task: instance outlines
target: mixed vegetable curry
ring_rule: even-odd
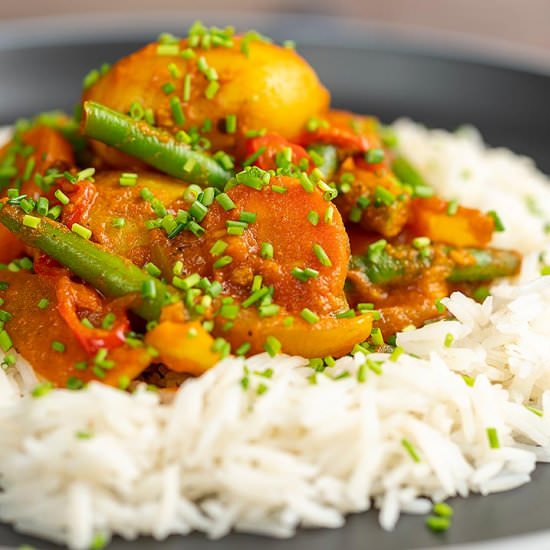
[[[457,288],[482,300],[492,279],[515,275],[522,259],[515,251],[488,248],[493,232],[503,229],[496,212],[483,213],[437,197],[407,160],[395,153],[396,137],[375,118],[330,109],[328,93],[312,69],[288,44],[278,46],[254,31],[238,37],[231,29],[207,28],[197,22],[184,40],[168,34],[116,63],[90,72],[84,80],[82,100],[74,117],[50,112],[16,124],[12,139],[0,152],[0,343],[6,368],[15,363],[15,349],[51,384],[77,389],[94,379],[125,389],[136,379],[163,387],[174,387],[188,376],[199,375],[229,354],[248,355],[260,352],[298,354],[324,365],[357,349],[391,349],[395,333],[447,315],[440,300]]]

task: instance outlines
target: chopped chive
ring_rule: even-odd
[[[89,329],[94,329],[94,327],[93,325],[88,318],[84,318],[81,320],[81,324],[85,327]]]
[[[261,288],[262,286],[263,279],[261,275],[255,275],[253,279],[253,282],[251,288],[252,291],[255,291]]]
[[[37,305],[39,309],[43,310],[47,308],[49,305],[49,300],[45,298],[41,298],[43,299],[40,299]]]
[[[379,346],[383,346],[384,342],[382,334],[380,328],[377,327],[372,329],[371,334],[371,339],[374,345]]]
[[[387,206],[391,206],[396,200],[395,196],[388,190],[381,186],[377,186],[374,193],[375,201],[379,203],[383,204]]]
[[[208,211],[208,208],[198,200],[195,200],[189,209],[189,214],[193,217],[199,222],[203,220],[206,215]]]
[[[243,356],[250,350],[251,346],[250,342],[245,342],[240,346],[236,349],[235,354],[238,356]]]
[[[146,108],[144,112],[144,118],[147,123],[152,126],[156,125],[155,124],[155,118],[153,110],[150,108]]]
[[[95,168],[90,167],[84,169],[80,171],[76,174],[77,181],[79,182],[83,181],[87,179],[91,179],[92,177],[95,173]]]
[[[74,368],[77,370],[82,371],[87,370],[88,366],[86,361],[82,361],[75,363]]]
[[[256,166],[247,167],[242,171],[236,174],[235,179],[238,183],[260,191],[265,185],[269,184],[271,178],[270,173]]]
[[[169,63],[168,66],[168,70],[172,78],[178,79],[181,78],[181,72],[178,66],[174,63]]]
[[[27,164],[25,165],[25,169],[22,176],[23,180],[24,181],[25,181],[29,180],[31,176],[34,169],[34,165],[36,164],[36,161],[34,157],[30,157],[27,161]]]
[[[125,187],[131,187],[136,185],[138,177],[138,173],[136,173],[125,172],[120,175],[119,180],[119,185]]]
[[[500,448],[498,433],[495,427],[490,427],[486,430],[489,443],[489,445],[491,449],[496,449]]]
[[[281,307],[275,304],[267,304],[265,305],[261,305],[259,308],[259,314],[261,318],[265,318],[274,316],[278,314]]]
[[[226,249],[229,245],[227,243],[221,240],[217,240],[211,248],[210,250],[210,254],[214,256],[218,256],[222,254]]]
[[[339,312],[334,316],[339,319],[347,318],[351,318],[355,317],[355,313],[354,310],[350,309],[347,309],[347,310]]]
[[[163,92],[167,95],[168,95],[175,91],[175,85],[171,82],[165,82],[167,83],[163,84],[161,88]]]
[[[283,194],[287,192],[287,188],[283,186],[277,185],[272,185],[271,187],[272,191],[281,194]]]
[[[248,228],[248,223],[244,222],[232,220],[228,220],[226,223],[227,230],[227,234],[232,235],[243,235],[245,230]]]
[[[243,166],[245,167],[250,166],[265,152],[266,148],[265,146],[261,146],[253,153],[243,161]]]
[[[412,240],[412,244],[414,248],[419,249],[419,250],[427,247],[431,244],[431,240],[427,237],[417,237]]]
[[[542,417],[544,416],[543,411],[537,408],[531,406],[527,406],[526,404],[526,409],[533,413],[534,414],[540,417]]]
[[[232,263],[233,259],[231,256],[223,256],[216,261],[213,265],[214,269],[218,269],[226,266]]]
[[[48,212],[49,208],[49,202],[47,198],[45,197],[39,197],[37,201],[36,207],[37,213],[43,216],[46,216]]]
[[[89,240],[92,235],[92,231],[89,229],[77,223],[73,223],[72,228],[71,226],[71,231],[75,233],[81,237],[87,240]]]
[[[253,212],[242,211],[239,216],[239,220],[246,223],[250,224],[255,222],[257,217],[257,214]]]
[[[13,343],[10,336],[9,335],[6,331],[7,330],[1,330],[0,333],[0,350],[1,348],[4,353],[6,353],[13,347]]]
[[[315,243],[312,248],[316,256],[322,265],[328,267],[332,266],[332,263],[329,257],[321,245],[317,243]]]
[[[174,56],[179,54],[180,49],[178,43],[174,44],[158,44],[156,50],[157,55],[162,56]]]
[[[262,128],[258,130],[256,130],[252,129],[245,132],[245,138],[261,137],[265,136],[267,132],[267,128]]]
[[[268,336],[266,340],[264,348],[271,358],[280,353],[282,346],[278,339],[273,336]]]
[[[404,349],[400,347],[396,347],[391,354],[389,360],[395,363],[404,352]]]
[[[365,363],[361,364],[357,372],[357,379],[359,383],[363,383],[366,381],[367,375],[367,366],[366,361]]]
[[[375,374],[379,376],[383,373],[380,363],[376,361],[370,360],[372,359],[367,359],[365,363],[366,363],[368,369],[375,373]]]
[[[225,129],[227,133],[232,134],[236,132],[237,126],[237,118],[235,114],[228,114],[226,118],[225,125]]]
[[[475,300],[479,302],[483,302],[490,294],[490,289],[486,286],[480,286],[474,291],[473,296]]]
[[[260,300],[270,293],[269,289],[265,287],[254,290],[249,297],[242,302],[242,306],[245,308],[249,307],[256,302]]]
[[[356,223],[360,222],[363,214],[362,210],[358,207],[357,206],[353,206],[350,211],[348,217],[349,221]]]
[[[422,462],[421,461],[420,457],[417,451],[411,442],[407,439],[403,438],[401,441],[401,444],[405,449],[413,460],[414,462],[418,463]]]
[[[180,100],[175,96],[170,99],[170,106],[172,114],[174,121],[177,125],[183,125],[185,121],[185,117],[183,111]],[[185,167],[184,169],[187,171],[191,171]]]
[[[157,277],[161,274],[161,270],[153,263],[149,262],[145,264],[144,269],[153,277]]]
[[[207,86],[204,93],[205,97],[210,100],[214,98],[218,91],[220,87],[219,81],[215,80],[211,80]]]
[[[23,222],[22,222],[24,226],[29,227],[35,229],[39,226],[41,221],[40,218],[30,215],[26,214],[23,218]]]
[[[448,504],[444,502],[435,503],[432,510],[435,515],[442,517],[449,518],[453,516],[454,512],[452,507]]]
[[[237,317],[239,310],[239,306],[235,304],[223,304],[218,311],[218,315],[223,318],[233,320]]]
[[[265,259],[273,259],[274,253],[274,249],[272,244],[271,243],[263,242],[261,246],[260,256]]]
[[[320,217],[318,213],[316,211],[312,210],[308,213],[307,218],[308,220],[313,226],[317,226],[319,222]]]
[[[51,345],[51,349],[54,351],[61,353],[63,353],[65,350],[66,349],[64,344],[62,342],[56,341],[52,341]]]
[[[413,196],[419,198],[428,198],[433,196],[434,192],[434,190],[426,185],[418,185],[414,187],[413,192]]]
[[[199,197],[201,203],[205,206],[209,206],[213,203],[215,196],[215,190],[213,187],[209,187],[205,189],[204,190]]]
[[[369,198],[366,196],[360,196],[357,200],[357,205],[360,209],[364,210],[365,209],[369,206],[371,202]]]
[[[31,393],[31,395],[35,398],[39,398],[44,396],[54,389],[53,383],[49,382],[44,382],[35,386]]]
[[[330,224],[333,222],[334,208],[331,204],[325,211],[324,216],[324,221],[326,224]]]
[[[183,85],[182,100],[187,103],[190,99],[191,91],[191,81],[192,77],[191,74],[186,74],[184,78]]]
[[[130,379],[127,375],[123,375],[119,378],[118,383],[118,388],[121,390],[125,390],[129,387],[130,383]]]
[[[446,212],[448,216],[453,216],[457,213],[458,209],[458,202],[455,200],[451,200],[448,204]]]
[[[314,191],[315,187],[313,183],[305,172],[300,172],[299,176],[298,177],[300,183],[302,187],[307,193],[311,193]]]
[[[186,60],[194,59],[196,56],[196,54],[194,50],[190,48],[186,48],[186,49],[182,51],[180,55]]]
[[[488,212],[488,214],[493,220],[494,224],[494,228],[496,232],[501,232],[505,231],[505,227],[501,219],[495,210],[492,210]]]
[[[102,323],[102,328],[107,330],[111,330],[113,327],[116,320],[116,317],[114,313],[110,312],[103,318]]]
[[[228,211],[233,209],[237,207],[236,206],[235,204],[229,196],[225,193],[221,193],[216,197],[216,201],[220,204],[225,211]]]
[[[451,333],[447,333],[445,337],[444,344],[444,346],[448,348],[451,347],[452,344],[454,340],[454,335]]]
[[[65,205],[69,204],[70,200],[68,196],[60,189],[58,189],[54,192],[54,196],[58,199],[61,204]]]
[[[443,532],[449,529],[451,523],[448,517],[443,517],[430,515],[426,520],[426,526],[431,530],[435,532]]]
[[[388,242],[384,239],[381,239],[369,245],[367,252],[368,259],[374,263],[378,262]]]
[[[300,315],[304,320],[310,324],[314,324],[318,322],[320,318],[318,318],[320,317],[308,308],[305,308],[301,310]]]

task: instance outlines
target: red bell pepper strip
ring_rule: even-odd
[[[85,223],[98,195],[98,192],[95,185],[90,180],[85,180],[74,184],[64,184],[62,190],[69,196],[70,201],[63,209],[61,220],[63,224],[70,228],[75,223]]]
[[[116,312],[116,320],[111,329],[97,328],[90,328],[83,325],[77,313],[79,308],[97,311],[101,306],[100,299],[94,291],[83,285],[72,282],[67,276],[63,276],[58,279],[57,289],[58,311],[84,349],[88,354],[93,355],[100,349],[111,349],[121,346],[125,340],[125,334],[129,329],[129,321],[123,309]]]

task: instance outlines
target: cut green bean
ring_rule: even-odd
[[[211,157],[201,152],[193,150],[190,146],[178,141],[170,134],[161,129],[153,127],[143,120],[139,121],[92,101],[84,102],[82,129],[85,136],[97,140],[118,150],[135,157],[167,174],[183,180],[189,184],[212,185],[221,189],[233,174],[223,168]]]
[[[350,269],[361,271],[373,284],[402,284],[411,281],[433,264],[436,247],[425,247],[421,249],[406,245],[398,245],[384,248],[378,255],[367,254],[360,256],[353,256],[350,263]],[[450,262],[451,270],[447,280],[454,283],[463,282],[480,282],[517,274],[521,264],[521,256],[515,251],[490,248],[486,249],[477,249],[473,248],[457,249],[439,245],[437,249],[438,253],[447,257]],[[458,263],[453,257],[452,251],[459,252],[458,257],[468,259],[463,263]]]
[[[163,283],[124,258],[106,251],[100,246],[77,235],[58,222],[42,217],[41,222],[37,227],[30,227],[23,224],[24,213],[19,207],[5,204],[0,211],[0,222],[29,246],[37,248],[69,269],[76,275],[108,297],[118,297],[135,294],[137,299],[130,307],[136,314],[148,321],[158,319],[162,308],[171,298],[170,289]],[[149,298],[142,295],[142,290],[144,283],[155,285],[154,296]]]

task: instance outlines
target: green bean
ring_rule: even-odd
[[[381,285],[388,284],[401,284],[412,280],[421,274],[421,272],[432,264],[432,252],[430,251],[429,256],[423,256],[420,251],[412,247],[404,246],[398,247],[387,247],[375,254],[368,253],[360,256],[352,256],[350,264],[350,269],[357,270],[364,274],[372,283]]]
[[[433,189],[428,185],[424,179],[408,160],[401,156],[397,156],[392,162],[391,166],[394,173],[403,184],[408,185],[411,189],[413,196],[425,197],[433,195]]]
[[[175,140],[172,135],[143,121],[137,121],[119,112],[92,101],[85,101],[83,109],[82,130],[85,136],[99,141],[137,158],[163,172],[192,184],[205,185],[212,185],[222,189],[232,175],[209,156]]]
[[[162,308],[172,297],[168,287],[126,259],[111,253],[96,244],[85,239],[69,230],[61,224],[47,218],[35,216],[40,220],[36,228],[24,225],[25,213],[18,206],[6,204],[0,209],[0,222],[8,229],[19,237],[26,245],[37,248],[69,269],[76,275],[108,297],[119,297],[136,293],[136,301],[130,307],[137,315],[149,321],[158,319]],[[150,291],[147,297],[143,296],[144,285],[151,286],[154,290]]]
[[[451,282],[476,282],[490,280],[501,277],[506,277],[516,274],[519,270],[521,262],[520,255],[514,251],[488,248],[490,249],[467,249],[468,253],[474,258],[475,262],[470,265],[455,265],[451,274],[448,279]]]
[[[350,269],[360,271],[374,284],[402,284],[412,281],[426,269],[434,264],[436,256],[449,263],[450,271],[447,280],[454,283],[463,282],[480,282],[517,274],[521,263],[521,256],[515,251],[490,248],[486,249],[477,249],[473,248],[459,249],[439,245],[417,249],[411,246],[403,245],[392,246],[388,245],[383,250],[379,250],[376,254],[370,253],[359,256],[351,256]]]

